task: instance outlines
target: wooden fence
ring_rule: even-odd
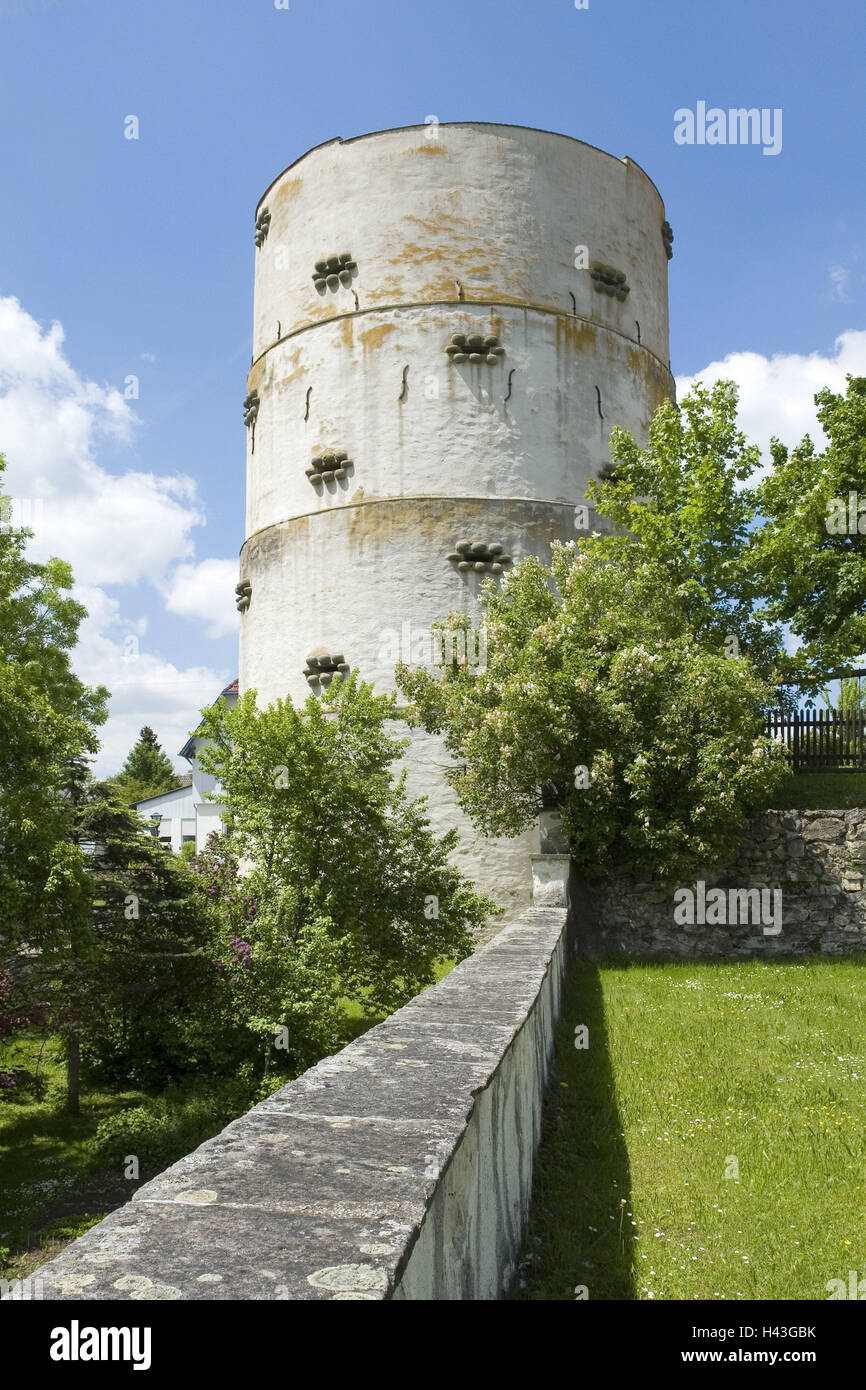
[[[769,736],[783,745],[795,772],[816,771],[866,771],[866,711],[841,711],[808,709],[792,713],[773,711],[768,715],[766,729]]]

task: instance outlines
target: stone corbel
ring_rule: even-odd
[[[594,287],[597,291],[613,296],[621,301],[625,299],[630,292],[625,273],[611,266],[600,263],[595,263],[589,268]]]
[[[354,464],[345,451],[332,451],[313,458],[309,467],[304,471],[312,484],[325,483],[346,478],[350,470],[354,470]]]
[[[326,257],[316,262],[312,279],[319,294],[338,290],[340,286],[349,287],[353,278],[358,272],[358,267],[349,251]]]
[[[271,216],[267,208],[263,208],[256,218],[255,227],[255,243],[257,248],[261,248],[268,234],[271,218]]]
[[[307,656],[304,676],[311,687],[328,687],[335,678],[340,679],[349,673],[350,668],[342,653],[338,654],[331,654],[322,649],[318,649]]]
[[[258,393],[254,390],[246,396],[243,403],[244,415],[244,425],[251,429],[251,452],[254,452],[255,440],[255,427],[260,405],[260,399]]]
[[[479,573],[501,574],[506,566],[512,564],[512,557],[504,552],[504,546],[498,542],[490,543],[479,541],[462,541],[457,543],[455,550],[448,555],[448,560],[456,565],[457,570],[463,572],[474,571]]]
[[[506,355],[497,335],[484,336],[479,334],[469,335],[460,332],[454,334],[444,350],[453,363],[459,364],[468,361],[474,364],[485,362],[490,365],[495,365]]]

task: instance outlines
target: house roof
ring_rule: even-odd
[[[203,723],[203,719],[197,726],[195,731],[190,737],[179,752],[179,756],[183,757],[190,761],[196,750],[196,736],[199,729],[201,729]],[[219,699],[227,695],[238,693],[238,679],[237,677],[223,689],[213,704],[217,704]]]
[[[148,797],[136,802],[131,803],[132,807],[140,811],[151,806],[160,803],[182,791],[190,789],[192,785],[192,776],[188,775],[181,778],[176,786],[162,793]]]

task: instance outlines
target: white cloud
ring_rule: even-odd
[[[117,772],[144,725],[149,724],[179,771],[189,771],[188,765],[176,755],[197,723],[201,708],[212,703],[236,672],[204,666],[180,668],[148,648],[147,621],[127,622],[121,615],[118,602],[99,589],[76,589],[89,614],[81,627],[79,643],[75,651],[76,672],[88,685],[105,685],[111,691],[110,718],[100,732],[102,748],[93,768],[99,776]]]
[[[829,267],[828,273],[835,297],[844,301],[850,301],[851,296],[847,292],[850,279],[850,272],[843,266],[837,264]]]
[[[775,435],[791,448],[808,432],[818,448],[824,445],[825,438],[816,418],[813,396],[824,385],[844,394],[846,373],[866,376],[866,331],[848,330],[836,339],[833,354],[776,354],[769,358],[753,352],[734,352],[692,376],[676,377],[677,397],[680,401],[695,381],[702,380],[707,386],[718,379],[733,379],[739,387],[739,418],[741,427],[752,442],[757,443],[766,455],[771,436]]]
[[[212,702],[235,672],[203,666],[180,668],[148,648],[146,618],[122,613],[118,602],[105,587],[149,582],[169,611],[206,623],[209,635],[224,635],[237,625],[231,597],[238,564],[224,560],[196,560],[192,532],[206,520],[193,478],[132,470],[119,475],[107,472],[95,459],[101,439],[109,437],[122,443],[131,439],[138,420],[119,391],[83,378],[65,358],[63,328],[55,322],[45,331],[14,298],[0,298],[0,448],[9,464],[1,487],[15,499],[13,519],[34,527],[29,553],[39,560],[53,553],[72,563],[76,594],[88,611],[73,658],[76,672],[89,684],[104,684],[112,693],[109,721],[101,732],[104,746],[95,768],[103,775],[117,770],[144,724],[150,724],[177,765],[176,753],[198,720],[201,707]]]
[[[12,380],[48,382],[59,381],[73,388],[77,383],[76,374],[63,356],[61,351],[64,338],[62,326],[56,321],[43,333],[36,321],[22,309],[19,301],[13,297],[2,297],[0,301],[0,377]]]
[[[36,559],[57,553],[70,562],[77,580],[86,585],[119,584],[163,580],[172,566],[195,553],[190,532],[204,521],[193,479],[130,471],[121,476],[110,474],[93,460],[100,437],[107,434],[122,441],[129,439],[137,419],[119,391],[81,378],[62,355],[63,329],[56,322],[44,333],[14,298],[0,299],[0,446],[8,461],[4,487],[13,498],[35,501],[36,524],[32,552]]]
[[[168,611],[182,616],[196,619],[205,623],[207,635],[216,638],[238,630],[239,615],[236,607],[234,589],[238,579],[238,560],[207,559],[200,562],[180,564],[174,571],[169,585],[163,590]]]

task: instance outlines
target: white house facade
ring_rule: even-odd
[[[192,770],[181,782],[177,788],[135,803],[135,807],[146,821],[156,828],[157,837],[163,845],[179,854],[184,843],[194,843],[196,852],[203,850],[210,834],[223,828],[224,806],[217,801],[207,799],[219,790],[217,780],[198,765],[198,754],[207,741],[196,731],[187,741],[179,755],[188,761]],[[233,706],[238,700],[238,683],[236,679],[224,689],[218,698]]]

